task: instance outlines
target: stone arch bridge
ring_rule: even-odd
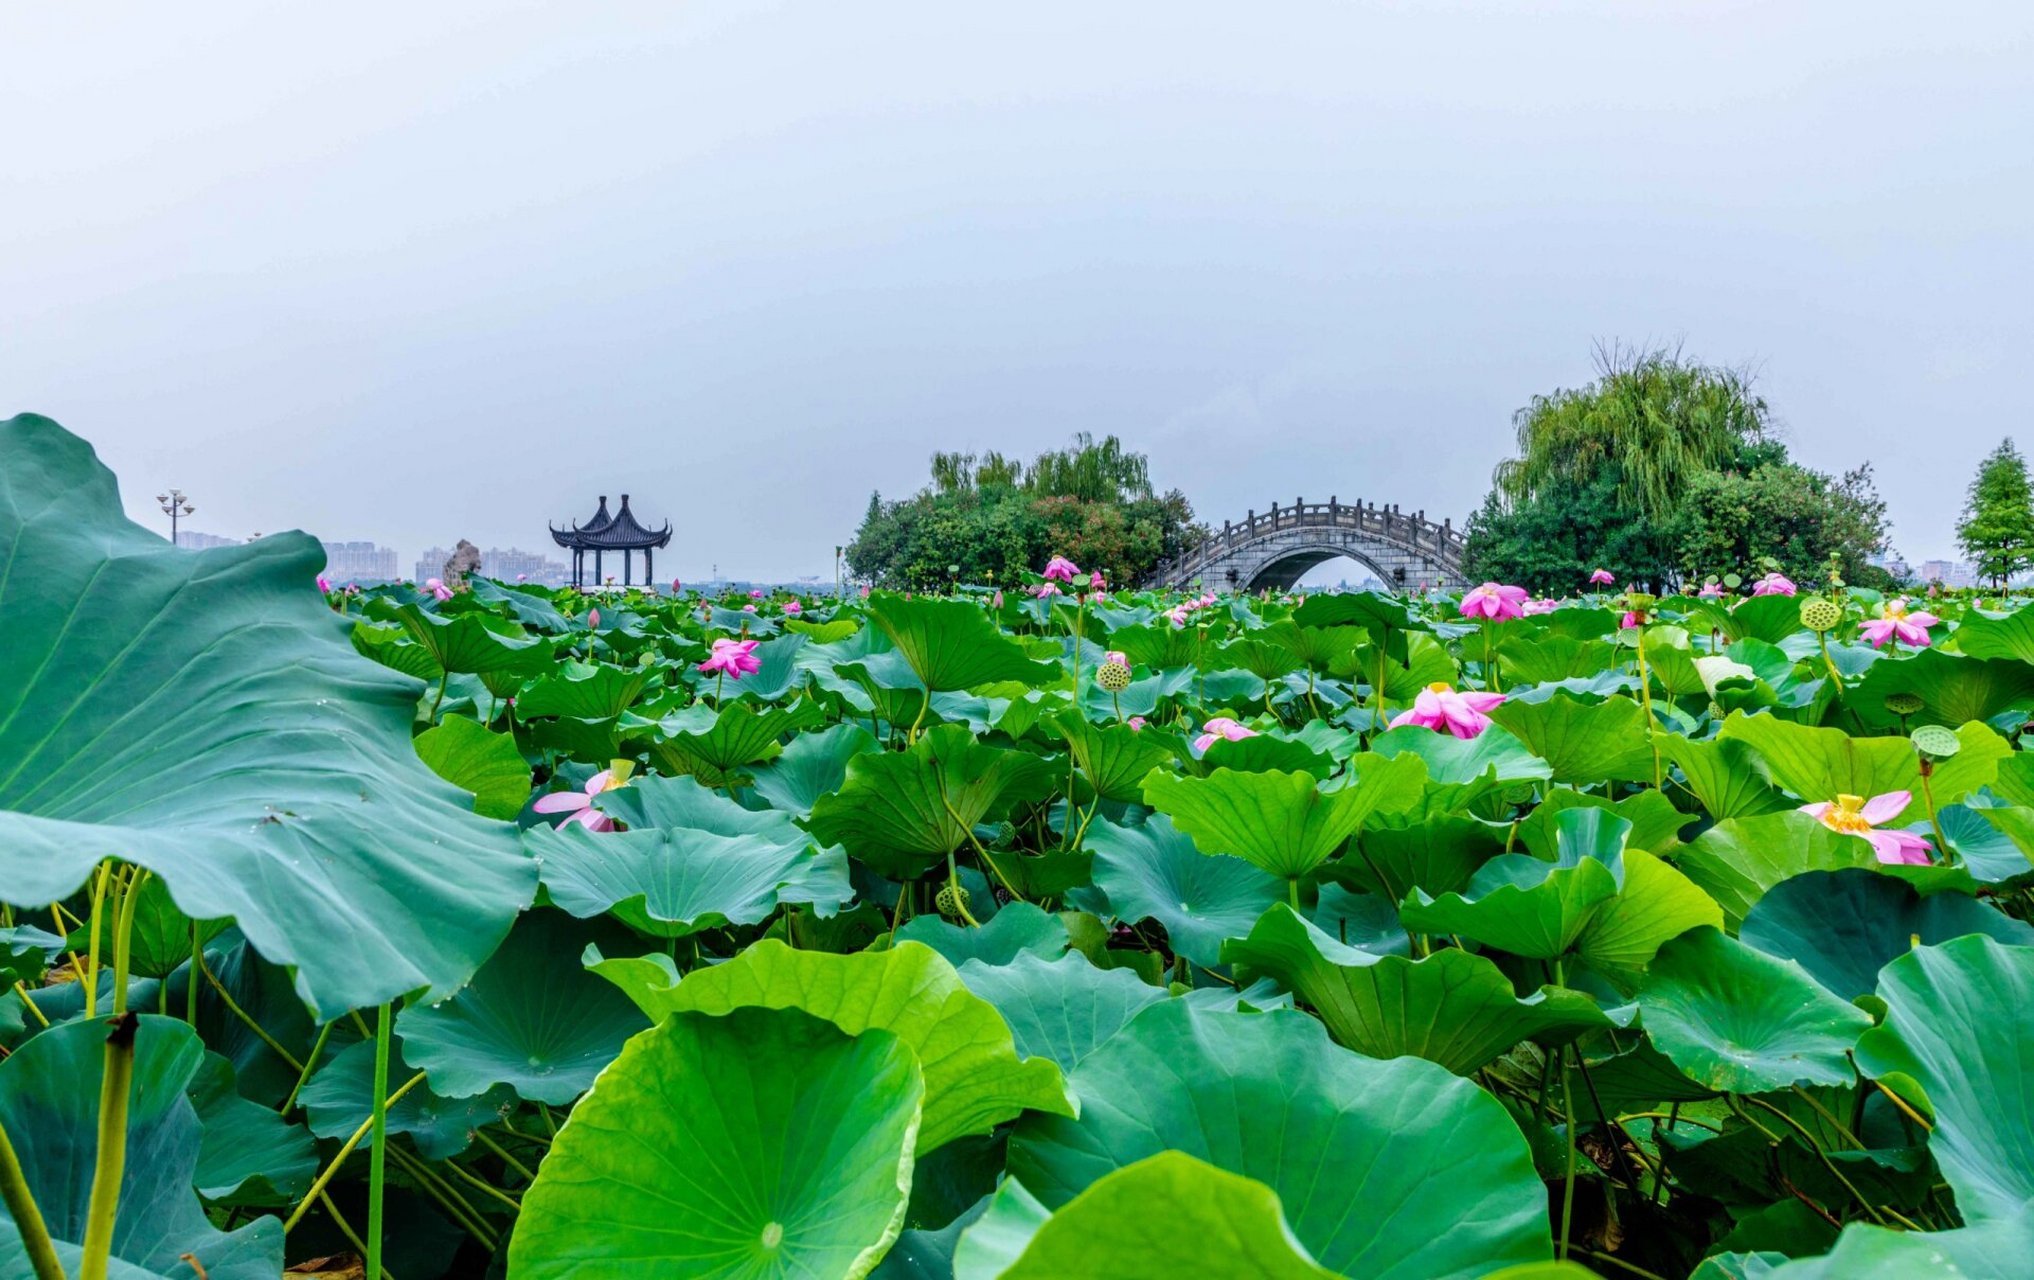
[[[1226,521],[1196,548],[1156,566],[1144,586],[1183,588],[1198,580],[1212,590],[1288,589],[1312,567],[1332,558],[1346,557],[1368,567],[1389,587],[1406,588],[1443,579],[1462,581],[1464,536],[1446,519],[1436,525],[1423,512],[1403,513],[1396,507],[1358,501],[1347,505],[1332,497],[1326,502],[1307,503],[1302,497],[1286,508],[1274,503],[1266,513],[1251,511],[1243,522]]]

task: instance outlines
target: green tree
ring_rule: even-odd
[[[1965,507],[1957,528],[1959,544],[1979,575],[2000,588],[2010,576],[2034,565],[2034,487],[2030,487],[2026,461],[2009,437],[1982,462],[1968,490]]]

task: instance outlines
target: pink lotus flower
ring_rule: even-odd
[[[1550,613],[1559,607],[1559,601],[1551,598],[1536,598],[1527,600],[1522,608],[1525,615],[1536,615]]]
[[[1132,731],[1140,731],[1147,723],[1146,718],[1142,716],[1133,716],[1126,722]]]
[[[1723,598],[1727,593],[1720,583],[1710,582],[1704,584],[1698,594],[1698,598],[1711,599]]]
[[[753,602],[743,605],[743,612],[753,614],[757,612],[757,606]]]
[[[1104,663],[1114,663],[1126,667],[1130,666],[1127,656],[1121,651],[1105,651],[1104,658]]]
[[[1098,591],[1104,588],[1106,584],[1104,577],[1100,571],[1096,570],[1090,575],[1089,586],[1093,589]]]
[[[723,637],[713,640],[711,656],[697,665],[699,671],[711,674],[723,674],[738,680],[759,670],[761,661],[752,655],[759,642],[755,640],[736,640]]]
[[[1770,572],[1756,582],[1750,593],[1755,596],[1781,595],[1791,597],[1797,593],[1796,584],[1778,572]]]
[[[748,593],[751,599],[760,600],[765,597],[765,592],[760,589],[751,589]]]
[[[1190,616],[1187,606],[1182,605],[1168,612],[1167,616],[1175,628],[1182,629],[1186,626]]]
[[[1206,722],[1203,733],[1194,740],[1193,747],[1197,754],[1204,753],[1217,739],[1237,741],[1258,735],[1255,731],[1228,717],[1216,717]]]
[[[532,806],[536,812],[549,814],[565,812],[573,815],[558,825],[562,827],[577,823],[594,832],[614,831],[616,824],[612,818],[591,807],[593,797],[624,785],[627,779],[616,780],[611,769],[598,772],[585,784],[584,793],[569,791],[552,792],[538,798]]]
[[[863,600],[869,598],[871,591],[871,587],[865,583],[860,589],[860,596]]]
[[[518,573],[516,579],[517,583],[523,583],[527,581],[527,573]]]
[[[316,584],[319,592],[328,594],[333,590],[332,585],[328,579],[320,574],[316,579]]]
[[[1095,590],[1091,592],[1090,599],[1097,602],[1103,602],[1109,600],[1109,593],[1105,590]]]
[[[1523,617],[1523,607],[1530,593],[1521,587],[1486,582],[1465,594],[1459,606],[1461,616],[1497,620]]]
[[[1917,647],[1928,647],[1932,641],[1927,628],[1939,623],[1941,619],[1925,611],[1910,613],[1906,610],[1906,602],[1903,598],[1889,601],[1881,605],[1881,618],[1866,621],[1861,628],[1862,636],[1875,647],[1882,647],[1890,639]]]
[[[453,595],[452,591],[448,589],[440,578],[433,577],[426,580],[425,588],[430,591],[437,600],[441,602],[452,600]]]
[[[1903,790],[1874,796],[1868,801],[1854,795],[1839,795],[1835,801],[1802,805],[1801,811],[1810,814],[1832,830],[1862,837],[1872,845],[1878,861],[1885,864],[1930,865],[1933,845],[1923,837],[1901,830],[1878,830],[1874,828],[1895,818],[1911,803],[1911,792]]]
[[[671,589],[674,595],[682,593],[682,584],[680,579],[674,577],[671,583]]]
[[[1040,584],[1035,588],[1034,595],[1039,598],[1046,598],[1059,594],[1059,589],[1054,582],[1048,581]]]
[[[802,603],[798,600],[794,598],[786,603],[784,607],[784,613],[790,616],[797,616],[801,614],[803,610]]]
[[[1436,682],[1429,685],[1417,695],[1414,706],[1391,720],[1388,728],[1412,725],[1450,733],[1459,739],[1469,739],[1477,736],[1492,723],[1486,712],[1505,701],[1505,696],[1498,693],[1474,691],[1456,691],[1445,682]]]
[[[1641,626],[1644,620],[1639,614],[1628,609],[1623,613],[1620,625],[1620,629],[1635,629]]]
[[[1214,593],[1209,592],[1203,594],[1196,602],[1199,607],[1211,607],[1217,603],[1217,598]]]
[[[1055,555],[1049,561],[1042,575],[1047,579],[1072,583],[1079,570],[1074,563],[1062,556]]]
[[[1003,591],[999,588],[994,593],[992,599],[992,608],[999,610],[1003,608],[1004,604],[1004,596]]]
[[[587,616],[587,625],[589,630],[593,630],[598,628],[600,624],[600,614],[598,608],[590,609]]]
[[[1589,576],[1588,580],[1591,585],[1605,586],[1614,585],[1616,580],[1613,574],[1601,568],[1597,568]]]

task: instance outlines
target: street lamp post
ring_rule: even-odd
[[[156,496],[162,511],[170,517],[172,528],[172,544],[177,546],[177,527],[180,516],[186,516],[194,513],[195,507],[180,489],[172,488],[169,493]]]

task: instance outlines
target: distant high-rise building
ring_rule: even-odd
[[[188,530],[179,530],[175,536],[175,544],[181,548],[198,550],[239,544],[243,540]]]
[[[382,547],[371,541],[321,542],[327,558],[326,578],[342,585],[349,583],[372,583],[393,581],[399,574],[397,555],[394,549]]]
[[[1976,575],[1971,567],[1961,562],[1945,560],[1926,560],[1920,565],[1916,575],[1922,582],[1936,582],[1948,587],[1968,587],[1976,584]]]

